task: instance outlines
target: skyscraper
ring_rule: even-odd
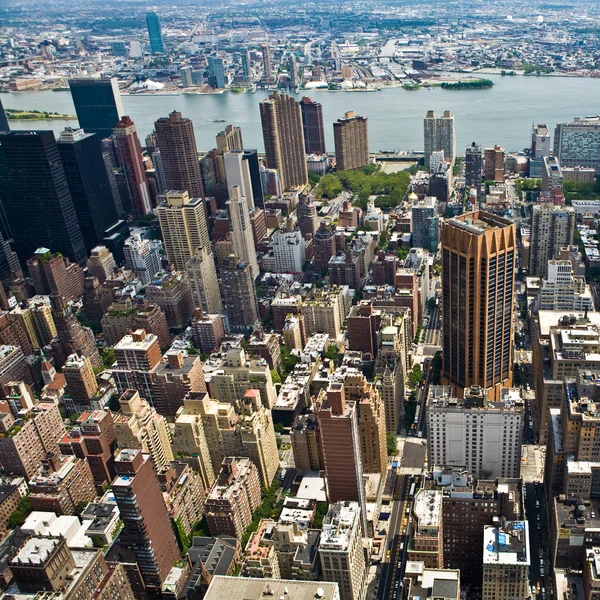
[[[255,326],[258,320],[258,314],[256,296],[253,282],[254,278],[248,264],[240,260],[233,254],[224,259],[221,271],[221,278],[223,307],[228,319],[227,323],[229,331],[246,331]]]
[[[466,149],[465,156],[465,187],[468,189],[475,188],[480,196],[483,179],[483,161],[481,147],[474,142]]]
[[[244,149],[243,154],[244,160],[247,161],[249,170],[254,204],[257,207],[264,208],[264,197],[258,152],[256,149]]]
[[[231,234],[234,250],[237,257],[249,266],[253,279],[257,277],[259,273],[259,269],[256,256],[247,202],[245,198],[241,196],[239,187],[235,186],[230,189],[230,198],[227,202],[231,225]]]
[[[207,248],[212,255],[204,208],[201,198],[190,198],[187,191],[170,191],[165,195],[165,199],[158,207],[159,222],[163,236],[165,252],[170,263],[175,269],[180,271],[184,270],[187,263],[194,255],[197,247]]]
[[[264,68],[263,80],[266,82],[272,82],[272,70],[270,54],[270,50],[268,44],[261,44],[261,50],[263,58],[263,70]]]
[[[573,244],[575,225],[575,211],[573,207],[556,205],[547,203],[533,205],[531,227],[529,274],[544,277],[547,273],[548,261],[559,258],[561,248]]]
[[[509,387],[512,383],[512,327],[516,250],[516,225],[508,220],[480,211],[465,214],[445,221],[442,227],[442,254],[443,382],[452,385],[457,397],[462,397],[464,389],[478,384],[492,397],[498,397],[501,387]]]
[[[32,256],[36,249],[43,246],[62,253],[77,262],[84,262],[87,255],[73,200],[70,193],[53,131],[13,131],[0,134],[0,196],[3,200],[3,207],[6,218],[6,237],[14,239],[16,250],[22,261]]]
[[[1,99],[0,101],[0,132],[3,132],[11,130],[10,129],[7,117],[2,104]]]
[[[57,143],[67,181],[72,198],[85,245],[88,252],[102,240],[105,231],[118,220],[116,208],[113,202],[107,202],[107,198],[112,198],[112,192],[103,159],[101,142],[97,135],[86,133],[81,129],[66,128],[62,133]]]
[[[287,190],[303,187],[308,183],[308,172],[306,163],[305,146],[300,105],[290,96],[276,92],[260,103],[261,118],[267,165],[268,169],[277,169],[280,175],[282,187]]]
[[[425,165],[429,170],[430,164],[431,153],[443,149],[445,158],[453,164],[456,155],[454,118],[450,111],[445,111],[443,116],[435,116],[434,111],[428,111],[424,119],[424,143]]]
[[[499,182],[503,182],[505,177],[505,150],[497,145],[492,148],[485,148],[484,153],[484,170],[483,174],[484,180],[489,180]]]
[[[345,117],[336,121],[333,125],[336,161],[336,168],[338,171],[358,169],[363,167],[369,163],[368,128],[367,117],[356,116],[353,111],[345,112]]]
[[[437,253],[439,241],[439,228],[438,203],[435,197],[428,196],[421,201],[416,200],[411,208],[412,220],[411,218],[412,238],[412,247],[424,248],[433,253]]]
[[[316,102],[311,98],[305,95],[300,102],[302,117],[305,146],[305,151],[307,155],[314,154],[321,155],[326,153],[322,111],[322,106],[320,102]]]
[[[223,161],[228,189],[230,189],[234,186],[238,188],[240,195],[246,198],[249,210],[254,209],[253,189],[251,179],[248,160],[244,160],[244,154],[243,150],[233,150],[223,154]]]
[[[244,48],[241,53],[242,70],[244,78],[244,81],[249,82],[251,79],[251,63],[250,54],[248,48]]]
[[[151,203],[147,179],[142,158],[142,151],[135,125],[129,116],[125,116],[117,122],[113,134],[114,143],[119,161],[124,171],[131,199],[131,210],[134,216],[138,218],[144,216],[151,211]]]
[[[595,168],[597,173],[600,169],[600,117],[576,118],[569,122],[557,123],[554,134],[554,155],[559,161],[562,167],[576,166],[591,167]]]
[[[101,140],[111,135],[115,126],[124,113],[117,80],[113,78],[96,79],[88,78],[74,79],[68,80],[72,97],[80,127],[84,129],[86,133],[96,133]]]
[[[361,514],[361,531],[366,532],[366,510],[364,492],[362,463],[358,427],[358,413],[356,402],[352,401],[347,402],[345,398],[344,384],[340,382],[330,383],[329,389],[322,393],[324,397],[317,414],[321,433],[323,456],[324,460],[327,486],[327,496],[330,502],[351,501],[359,502]]]
[[[164,53],[165,49],[161,29],[160,21],[158,16],[155,12],[151,11],[147,13],[146,18],[151,51],[153,53]]]
[[[214,56],[210,56],[208,59],[208,63],[209,77],[208,81],[210,86],[214,88],[221,89],[225,87],[225,76],[223,62],[222,58]]]
[[[123,524],[123,528],[115,544],[134,555],[150,597],[161,597],[161,584],[166,578],[173,565],[179,560],[180,555],[160,486],[155,473],[150,455],[134,449],[124,449],[119,452],[114,463],[115,469],[118,474],[112,484],[112,488]]]
[[[156,134],[164,176],[166,190],[187,190],[190,196],[196,198],[204,198],[204,192],[192,121],[187,118],[183,118],[180,112],[174,111],[168,117],[158,119],[155,123]]]
[[[209,315],[220,312],[222,308],[219,286],[216,271],[214,256],[210,245],[206,247],[197,247],[193,256],[187,261],[185,269],[187,273],[192,294],[194,307],[201,309]]]
[[[217,134],[216,141],[217,150],[222,154],[230,151],[243,149],[242,129],[230,124],[225,127],[225,129]]]

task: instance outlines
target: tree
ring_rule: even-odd
[[[271,376],[274,384],[279,384],[282,382],[279,373],[275,370],[271,370]]]
[[[280,349],[281,363],[281,369],[280,367],[281,380],[285,380],[289,374],[300,360],[300,358],[292,353],[284,346]]]
[[[414,388],[418,386],[421,382],[423,377],[421,364],[416,363],[413,367],[411,374],[409,376],[409,383],[410,387]]]
[[[110,348],[104,348],[102,354],[102,359],[103,363],[106,368],[110,368],[114,364],[116,357],[114,349]]]
[[[386,436],[387,448],[387,452],[388,456],[395,456],[398,451],[398,446],[397,439],[396,435],[392,432],[387,432]]]
[[[19,511],[15,509],[9,516],[7,522],[7,526],[9,529],[13,529],[22,525],[25,521],[25,515]]]

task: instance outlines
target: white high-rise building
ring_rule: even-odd
[[[238,186],[241,196],[245,197],[248,204],[248,211],[252,210],[255,205],[253,196],[252,185],[248,161],[244,159],[244,151],[238,149],[223,153],[223,160],[228,189],[230,189],[234,186]]]
[[[337,582],[340,590],[340,600],[362,600],[364,591],[366,568],[361,536],[361,510],[358,502],[331,503],[324,521],[319,550],[323,581]]]
[[[232,235],[232,239],[235,255],[249,266],[253,278],[257,277],[259,273],[259,268],[257,260],[249,214],[248,206],[246,200],[242,195],[238,186],[234,186],[230,188],[230,198],[227,203],[231,223]]]
[[[588,310],[593,311],[594,307],[592,293],[584,277],[574,275],[571,260],[549,260],[547,270],[547,277],[541,281],[539,296],[539,310],[574,310],[581,311]]]
[[[281,273],[301,273],[306,260],[305,241],[299,229],[294,227],[292,219],[288,219],[285,229],[280,229],[274,232],[272,238],[272,244],[275,261],[276,272]]]
[[[135,234],[126,240],[123,248],[126,267],[135,272],[141,283],[145,285],[149,283],[152,279],[161,269],[161,261],[162,243],[158,241],[151,241],[146,239],[142,239],[139,234]]]
[[[442,116],[436,116],[433,111],[428,111],[424,119],[424,143],[425,165],[429,170],[431,166],[431,158],[433,152],[443,150],[445,158],[447,161],[453,164],[456,156],[456,146],[454,117],[449,111],[445,111]]]
[[[427,408],[427,418],[429,465],[462,466],[476,476],[487,479],[499,477],[519,477],[520,473],[524,412],[524,403],[517,388],[502,388],[499,401],[488,400],[485,391],[479,386],[473,386],[465,390],[463,399],[452,398],[450,386],[434,386],[430,388]]]

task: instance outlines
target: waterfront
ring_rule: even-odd
[[[333,151],[333,121],[350,109],[369,118],[370,151],[389,150],[417,150],[423,147],[423,117],[430,108],[438,113],[449,110],[455,115],[458,154],[473,141],[488,147],[496,143],[514,152],[528,145],[532,122],[546,123],[552,132],[557,121],[569,120],[576,116],[588,116],[600,113],[596,100],[600,95],[600,79],[560,77],[511,77],[487,76],[497,84],[493,88],[477,90],[446,90],[435,88],[407,91],[399,87],[387,88],[372,93],[313,91],[302,92],[296,96],[309,95],[322,103],[328,151]],[[263,149],[258,102],[267,96],[267,91],[258,93],[201,95],[123,95],[124,110],[135,122],[143,145],[145,135],[152,131],[154,121],[175,109],[193,120],[199,150],[214,148],[216,134],[230,123],[242,128],[245,147]],[[0,95],[5,108],[32,109],[74,114],[70,92],[49,92],[9,93]],[[11,129],[53,129],[57,134],[67,125],[76,126],[77,122],[61,121],[11,121]]]

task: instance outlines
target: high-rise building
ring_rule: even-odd
[[[250,55],[248,48],[244,48],[241,52],[242,71],[245,82],[250,82],[252,78],[251,62]]]
[[[243,158],[248,164],[254,204],[257,207],[264,208],[264,196],[258,151],[255,149],[244,149]]]
[[[441,568],[443,564],[443,540],[442,501],[443,495],[441,491],[429,489],[420,489],[415,496],[412,507],[413,525],[412,539],[408,549],[407,558],[411,563],[422,562],[426,568]]]
[[[240,260],[247,264],[250,269],[253,279],[257,277],[259,273],[259,269],[257,260],[249,214],[248,204],[245,198],[241,194],[240,190],[236,185],[230,189],[230,198],[227,202],[228,209],[231,225],[231,236],[235,253]]]
[[[0,102],[0,132],[5,132],[10,131],[8,120],[1,101]]]
[[[26,263],[37,294],[44,295],[53,293],[61,295],[66,303],[78,298],[83,294],[85,274],[80,266],[76,263],[72,263],[66,258],[59,254],[54,254],[46,248],[38,248],[32,257]]]
[[[24,477],[28,480],[37,473],[48,453],[56,454],[58,450],[58,442],[63,436],[66,430],[57,405],[50,403],[41,403],[32,409],[31,416],[20,425],[14,424],[4,428],[4,435],[0,437],[0,457],[4,472]]]
[[[146,287],[146,299],[160,307],[165,314],[169,328],[181,329],[186,327],[194,312],[194,307],[191,289],[186,272],[172,271],[174,272],[162,273],[158,274],[153,282]]]
[[[452,385],[458,397],[462,397],[462,391],[472,385],[478,385],[487,391],[492,390],[494,396],[498,395],[501,387],[509,387],[512,383],[512,332],[516,251],[516,228],[514,222],[480,211],[466,214],[445,221],[442,226],[442,312],[443,382]]]
[[[508,521],[484,527],[483,554],[483,575],[482,596],[483,600],[505,600],[509,597],[513,600],[526,600],[531,597],[529,582],[529,570],[531,563],[530,557],[529,522],[525,521]]]
[[[183,118],[180,112],[174,111],[167,117],[158,119],[155,124],[157,143],[160,150],[161,163],[165,182],[165,190],[186,190],[191,197],[204,198],[204,192],[192,121],[187,118]]]
[[[139,234],[135,234],[127,239],[123,247],[124,257],[124,261],[127,268],[134,271],[142,284],[148,284],[161,269],[161,249],[162,245],[147,239],[142,239]]]
[[[211,535],[228,534],[240,538],[252,520],[252,513],[261,503],[261,490],[258,469],[250,459],[245,457],[226,457],[223,461],[221,470],[208,495],[205,505],[205,513]]]
[[[115,459],[115,468],[118,475],[112,483],[112,488],[123,524],[123,528],[116,541],[117,551],[121,549],[133,555],[133,562],[137,563],[150,598],[161,598],[161,586],[173,566],[181,557],[159,483],[156,476],[150,455],[136,449],[122,449]]]
[[[210,86],[217,89],[221,89],[225,87],[225,74],[224,70],[223,59],[219,57],[215,56],[210,56],[208,59],[208,66],[209,76],[208,81]]]
[[[270,50],[268,44],[262,44],[261,49],[263,60],[263,80],[266,82],[270,82],[273,80],[272,73],[272,67],[271,63]]]
[[[497,401],[488,400],[483,390],[476,385],[464,391],[464,400],[453,398],[449,386],[431,386],[427,406],[427,422],[429,455],[433,465],[465,466],[468,471],[478,477],[485,478],[507,477],[516,478],[520,476],[521,449],[524,417],[524,402],[518,389],[503,388]]]
[[[222,310],[222,305],[214,258],[211,251],[211,246],[206,247],[197,247],[194,254],[186,264],[185,270],[187,274],[192,294],[194,307],[210,314],[218,313]]]
[[[300,84],[301,80],[299,73],[298,68],[297,58],[295,54],[290,53],[288,58],[289,78],[289,87],[292,89],[298,88]]]
[[[161,359],[160,349],[156,335],[147,333],[143,330],[136,330],[131,335],[127,335],[115,345],[116,366],[111,367],[112,373],[118,391],[122,396],[127,390],[134,389],[139,391],[141,396],[153,404],[152,371],[159,363]]]
[[[366,567],[362,543],[361,514],[362,510],[359,503],[346,501],[331,503],[324,519],[319,551],[323,580],[338,583],[340,594],[340,600],[361,600],[364,596],[364,590],[366,575]]]
[[[302,270],[306,261],[306,250],[305,241],[300,230],[294,227],[292,219],[288,218],[286,228],[282,228],[275,231],[272,237],[272,245],[275,262],[275,272],[280,273],[300,273]]]
[[[172,191],[166,193],[163,201],[157,209],[160,225],[163,236],[165,252],[170,264],[177,270],[184,270],[188,261],[195,255],[196,249],[203,248],[212,256],[205,213],[202,199],[198,197],[190,197],[187,191]]]
[[[281,184],[284,189],[294,189],[304,187],[308,182],[308,172],[306,162],[305,147],[301,112],[300,105],[290,96],[276,92],[260,103],[261,118],[267,165],[268,169],[278,169],[281,180]]]
[[[485,181],[503,182],[505,178],[505,159],[506,153],[504,149],[497,145],[492,148],[485,148],[484,153],[484,158],[483,177]]]
[[[428,111],[424,119],[424,139],[425,165],[429,170],[432,151],[444,150],[445,159],[453,164],[456,154],[456,146],[454,116],[448,111],[444,111],[443,116],[435,116],[434,111]]]
[[[412,218],[411,222],[412,234],[412,247],[428,249],[430,253],[437,253],[439,242],[439,227],[438,204],[436,197],[427,196],[421,201],[416,201],[411,208]]]
[[[335,382],[330,384],[328,391],[322,391],[321,398],[322,402],[317,413],[321,435],[323,455],[327,486],[327,495],[330,502],[351,501],[358,502],[361,513],[361,529],[366,532],[366,512],[363,480],[363,472],[358,427],[358,411],[355,401],[346,401],[343,383]]]
[[[165,49],[161,29],[160,21],[158,16],[155,12],[151,11],[146,14],[146,20],[150,44],[151,53],[164,53]]]
[[[314,412],[297,416],[290,431],[290,436],[296,471],[301,474],[312,471],[321,471],[324,466],[322,451],[322,445],[318,420]]]
[[[309,235],[313,237],[317,229],[317,208],[314,201],[314,197],[301,194],[299,200],[296,210],[297,221],[300,231],[304,237]]]
[[[532,212],[530,246],[530,252],[529,275],[546,276],[548,267],[548,261],[559,258],[561,248],[569,246],[573,243],[574,236],[576,215],[573,207],[556,205],[548,203],[534,204]]]
[[[65,391],[73,405],[73,410],[69,411],[71,414],[75,413],[80,414],[95,407],[91,407],[91,401],[97,394],[99,386],[91,364],[87,357],[73,354],[67,358],[67,362],[63,366],[62,370],[67,386]],[[82,410],[75,410],[75,407],[79,408],[85,406]],[[63,397],[63,403],[67,404]]]
[[[199,357],[195,355],[188,355],[181,350],[170,350],[165,354],[166,359],[160,362],[153,370],[153,393],[155,406],[158,413],[168,417],[174,417],[179,409],[183,405],[184,397],[189,393],[200,393],[206,391],[206,385],[202,368],[202,364]]]
[[[150,212],[152,208],[145,167],[143,163],[142,152],[135,125],[129,116],[124,116],[118,122],[113,132],[113,138],[119,162],[123,169],[131,200],[131,211],[135,217],[141,217]]]
[[[222,155],[223,163],[228,190],[234,187],[237,187],[241,196],[245,197],[248,205],[248,210],[252,210],[254,207],[253,188],[251,178],[249,161],[245,160],[244,151],[240,150],[233,150],[226,152]]]
[[[113,77],[97,79],[88,78],[72,79],[68,81],[79,125],[87,133],[95,133],[100,140],[110,137],[117,123],[124,113],[117,80]]]
[[[230,124],[222,131],[217,134],[216,139],[216,146],[219,153],[223,154],[230,151],[243,149],[243,141],[241,128]]]
[[[136,390],[131,389],[126,391],[119,399],[120,412],[115,415],[114,427],[117,443],[120,448],[130,448],[137,449],[149,454],[156,469],[160,470],[166,466],[174,459],[171,444],[171,440],[167,422],[165,417],[157,413],[146,400],[142,399]]]
[[[552,137],[546,125],[544,124],[538,124],[533,127],[532,132],[531,157],[537,159],[541,159],[546,156],[549,156],[552,149]]]
[[[258,313],[254,279],[249,265],[232,254],[223,261],[221,272],[221,281],[223,308],[227,317],[227,330],[247,330],[255,325],[258,320]]]
[[[336,163],[336,169],[339,171],[359,169],[369,164],[368,125],[368,118],[356,115],[353,110],[345,113],[345,117],[333,123]]]
[[[305,95],[300,102],[302,117],[305,146],[305,151],[307,155],[315,154],[320,155],[326,154],[325,138],[321,103],[315,101],[311,98]]]
[[[334,233],[326,221],[321,221],[321,222],[313,238],[313,244],[315,256],[315,264],[322,272],[327,270],[328,263],[331,257],[335,255],[335,242]]]
[[[89,274],[97,278],[101,285],[107,278],[112,278],[116,264],[113,254],[104,246],[100,245],[91,249],[89,258],[86,264]]]
[[[549,157],[547,156],[543,158],[542,179],[542,192],[551,192],[557,189],[562,191],[563,187],[563,173],[560,165],[556,157]]]
[[[466,149],[465,156],[465,186],[467,190],[475,188],[477,191],[478,197],[481,197],[482,191],[481,189],[483,181],[483,159],[481,147],[474,142]]]
[[[192,330],[195,347],[199,349],[201,353],[211,354],[215,349],[219,348],[224,335],[223,316],[217,313],[209,314],[204,314],[202,309],[196,308],[194,319],[192,321]],[[193,291],[194,293],[194,286],[192,286]]]
[[[88,252],[102,240],[105,231],[118,220],[117,210],[114,203],[106,201],[112,194],[109,178],[105,169],[101,143],[99,138],[96,134],[85,133],[83,129],[76,129],[66,128],[61,134],[57,144],[63,167],[75,209],[85,245]]]
[[[0,183],[0,188],[6,220],[4,233],[7,240],[11,236],[15,243],[15,248],[21,260],[26,260],[40,247],[50,248],[67,256],[76,262],[86,261],[87,255],[73,200],[69,190],[59,151],[52,131],[11,131],[0,135],[0,166],[3,174]]]
[[[594,311],[594,306],[591,291],[585,280],[585,276],[574,276],[571,260],[549,260],[547,266],[547,277],[541,280],[537,306],[539,310],[586,311]]]
[[[557,123],[554,134],[554,154],[562,167],[578,166],[595,168],[597,173],[600,169],[600,117],[576,118],[571,122]]]

